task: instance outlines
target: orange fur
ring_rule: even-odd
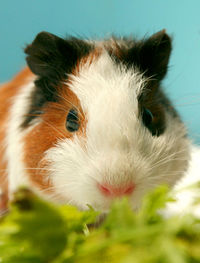
[[[66,86],[63,86],[59,92],[60,99],[58,103],[52,102],[48,103],[44,109],[44,113],[41,117],[42,121],[37,125],[28,133],[24,139],[25,141],[25,151],[24,160],[27,168],[42,168],[40,169],[36,169],[28,170],[29,176],[32,182],[38,187],[43,190],[52,192],[52,186],[49,180],[48,176],[47,165],[46,161],[43,159],[45,151],[54,146],[58,141],[58,140],[66,138],[71,139],[73,138],[73,133],[68,132],[65,126],[67,116],[70,109],[74,107],[78,110],[79,114],[80,124],[80,128],[76,134],[78,135],[84,136],[85,132],[85,118],[78,99],[74,93]]]

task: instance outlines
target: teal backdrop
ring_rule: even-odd
[[[89,0],[75,0],[71,1],[67,0],[0,0],[0,82],[4,82],[8,80],[22,68],[25,64],[23,49],[26,44],[30,43],[38,32],[45,30],[64,37],[68,34],[83,37],[100,38],[111,34],[122,35],[133,35],[139,37],[147,36],[165,28],[169,34],[173,36],[173,50],[168,75],[163,84],[165,88],[181,115],[187,125],[190,136],[196,143],[200,143],[200,34],[200,0]]]

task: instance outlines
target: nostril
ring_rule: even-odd
[[[98,187],[101,192],[103,195],[112,197],[116,196],[131,195],[134,190],[135,186],[132,182],[131,184],[121,187],[116,187],[111,185],[107,185],[99,184]]]
[[[111,193],[108,187],[107,187],[103,185],[99,184],[99,188],[102,193],[107,196],[111,195]]]
[[[134,185],[130,185],[132,186],[128,186],[127,189],[126,188],[124,193],[127,194],[127,195],[132,193],[135,187]]]

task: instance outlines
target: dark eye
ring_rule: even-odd
[[[142,119],[144,125],[152,132],[152,126],[153,116],[152,112],[148,109],[147,108],[143,108]]]
[[[66,123],[66,127],[69,132],[74,132],[78,130],[80,125],[79,122],[78,114],[77,110],[73,109],[71,109],[68,114],[67,116]]]

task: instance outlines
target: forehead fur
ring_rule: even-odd
[[[138,97],[142,90],[144,86],[145,80],[139,72],[133,67],[128,69],[122,64],[117,63],[112,59],[107,50],[102,48],[100,53],[98,50],[98,56],[93,59],[91,64],[91,57],[94,58],[93,52],[86,58],[79,62],[78,73],[69,76],[70,81],[68,85],[78,97],[80,100],[84,111],[88,111],[88,105],[94,104],[94,102],[99,103],[99,107],[103,108],[106,104],[110,106],[115,104],[119,108],[122,101],[124,102],[131,100],[135,106],[135,110],[137,111],[137,103]],[[112,108],[109,109],[112,111]]]
[[[105,98],[114,91],[116,93],[122,89],[133,93],[131,97],[136,99],[143,87],[143,80],[140,74],[148,78],[153,78],[158,84],[166,74],[167,70],[167,66],[171,50],[171,42],[170,38],[163,30],[149,38],[138,41],[124,38],[120,39],[113,39],[102,41],[87,41],[74,38],[63,39],[47,32],[42,32],[37,35],[35,39],[25,50],[27,63],[33,73],[37,75],[35,83],[35,88],[30,98],[30,106],[29,111],[22,124],[23,129],[29,126],[34,118],[42,113],[42,109],[46,103],[59,101],[59,88],[62,87],[63,82],[68,82],[69,86],[73,81],[73,89],[77,96],[83,101],[88,100],[85,104],[97,97],[97,93],[107,90],[105,94]],[[127,88],[123,89],[122,87],[132,87],[131,90]],[[77,82],[75,88],[74,82]]]

